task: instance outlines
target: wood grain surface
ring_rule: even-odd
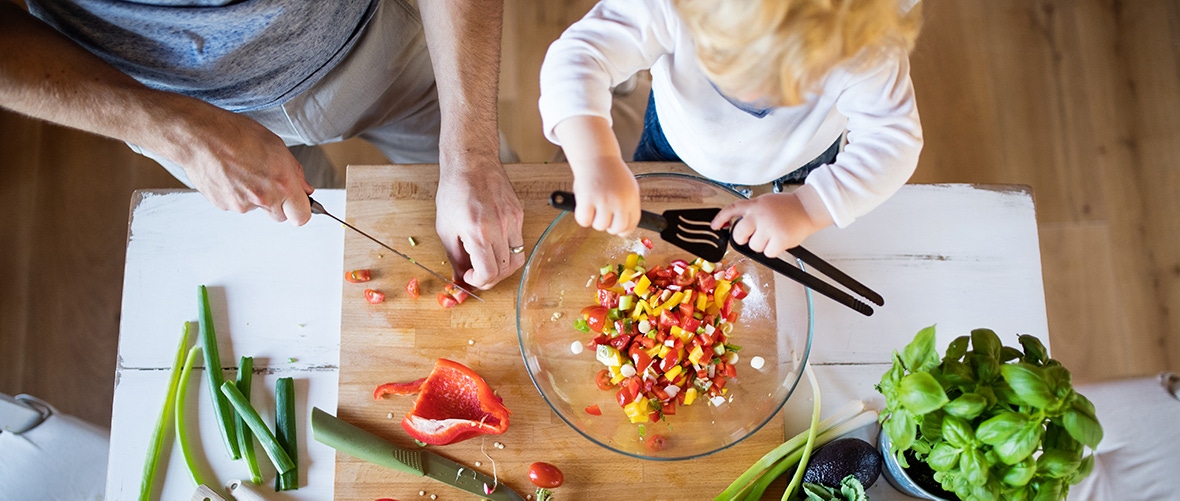
[[[339,417],[401,445],[415,446],[399,423],[416,397],[410,396],[374,401],[372,392],[379,383],[413,380],[428,375],[438,357],[452,359],[475,370],[496,390],[512,413],[508,432],[430,449],[466,465],[483,464],[477,469],[491,476],[493,458],[497,475],[523,496],[535,490],[526,477],[529,464],[541,460],[558,465],[566,472],[566,483],[560,489],[560,499],[611,498],[662,498],[689,499],[715,495],[765,452],[785,439],[781,418],[734,447],[699,460],[671,463],[629,458],[594,445],[560,420],[542,399],[529,379],[518,347],[514,308],[520,271],[491,290],[479,292],[486,304],[471,299],[454,309],[442,309],[435,299],[444,284],[361,236],[349,231],[345,236],[344,269],[370,268],[374,279],[366,284],[343,283],[340,371]],[[434,188],[437,178],[436,168],[353,167],[348,170],[347,221],[448,277],[451,270],[434,229]],[[444,499],[470,499],[471,495],[442,484],[370,465],[343,454],[337,454],[336,493],[337,500],[416,499],[420,490]],[[572,180],[567,165],[512,165],[508,170],[526,211],[524,240],[530,250],[557,212],[546,204],[552,190],[570,189]],[[367,286],[386,292],[386,301],[375,306],[363,301],[362,292]],[[408,297],[403,287],[412,276],[420,279],[422,294],[418,301]],[[655,164],[638,170],[670,170],[668,164]],[[410,247],[409,237],[415,238],[419,245]]]

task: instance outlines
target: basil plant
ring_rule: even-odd
[[[1104,436],[1092,403],[1072,388],[1070,372],[1057,361],[1049,358],[1041,340],[1029,335],[1018,336],[1023,350],[1003,345],[993,330],[977,329],[952,341],[941,360],[935,346],[935,327],[923,328],[903,351],[892,354],[892,365],[875,388],[885,396],[885,409],[880,413],[883,433],[887,433],[892,445],[891,453],[903,468],[908,468],[907,452],[932,468],[936,482],[963,500],[1064,500],[1069,488],[1091,473],[1094,457],[1084,449],[1093,450]]]

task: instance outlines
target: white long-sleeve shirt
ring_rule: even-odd
[[[603,0],[550,46],[541,69],[539,106],[546,138],[559,145],[553,130],[559,122],[574,116],[598,116],[610,121],[611,88],[642,69],[650,69],[659,123],[670,145],[687,165],[705,177],[730,184],[762,185],[789,173],[823,153],[839,135],[847,129],[847,143],[834,162],[810,173],[798,194],[811,219],[827,224],[826,218],[841,228],[873,209],[898,190],[914,172],[923,141],[906,52],[902,48],[879,51],[870,62],[836,68],[822,84],[822,89],[798,106],[774,108],[760,119],[734,105],[712,85],[696,60],[693,39],[669,0]]]

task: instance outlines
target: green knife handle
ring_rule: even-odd
[[[312,427],[314,439],[328,446],[357,458],[377,465],[412,474],[424,475],[424,471],[421,467],[420,451],[408,451],[391,443],[386,440],[327,413],[317,407],[312,408]]]

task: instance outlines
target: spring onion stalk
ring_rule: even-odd
[[[179,381],[176,396],[175,410],[176,416],[175,422],[177,439],[188,470],[195,484],[199,486],[204,485],[210,486],[216,484],[211,484],[203,478],[194,461],[188,441],[186,431],[185,402],[189,378],[195,361],[201,350],[200,346],[193,346],[189,351]]]
[[[213,407],[218,418],[218,423],[223,441],[232,459],[236,460],[241,458],[235,431],[233,413],[227,401],[219,390],[224,380],[218,349],[217,340],[206,286],[199,285],[199,319],[201,343],[205,354],[205,368],[210,390]]]
[[[814,402],[812,419],[808,431],[807,440],[798,464],[804,467],[797,467],[794,474],[785,491],[782,498],[783,501],[789,500],[802,479],[805,468],[809,460],[815,441],[820,413],[821,399],[820,388],[809,363],[805,369],[807,375],[814,395]]]
[[[185,358],[186,349],[189,341],[191,323],[185,322],[170,374],[170,378],[165,399],[149,443],[141,485],[139,499],[143,501],[149,500],[154,486],[154,480],[158,462],[164,439],[175,403],[175,397]]]
[[[768,486],[778,477],[791,467],[799,463],[802,458],[802,450],[796,450],[777,463],[754,483],[745,499],[759,499]],[[818,435],[815,440],[815,447],[822,446],[846,434],[876,422],[878,412],[870,410],[862,413],[852,419]]]
[[[803,432],[773,449],[757,461],[715,498],[716,501],[740,498],[758,477],[771,468],[780,460],[804,444],[807,432]],[[818,432],[822,433],[856,417],[864,411],[865,405],[863,401],[856,400],[851,402],[832,415],[820,422]]]
[[[275,388],[276,400],[276,439],[296,466],[289,471],[276,476],[276,491],[294,490],[298,488],[298,454],[295,404],[293,379],[289,377],[277,379]]]
[[[251,475],[251,481],[256,485],[261,485],[262,478],[255,452],[253,434],[243,421],[241,417],[235,414],[235,427],[237,434],[239,449],[246,463]],[[249,400],[251,393],[253,366],[253,357],[242,356],[240,359],[236,385],[245,398]]]
[[[274,435],[262,420],[257,412],[237,388],[233,382],[227,381],[221,385],[221,393],[227,397],[232,407],[243,420],[259,441],[273,464],[280,475],[294,469],[295,465],[288,454],[278,443]]]

